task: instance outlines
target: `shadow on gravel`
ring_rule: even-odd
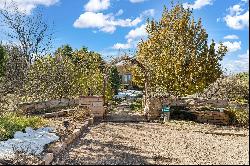
[[[125,165],[148,165],[152,164],[152,161],[156,161],[157,157],[151,158],[146,157],[139,154],[139,150],[134,147],[125,146],[120,144],[115,144],[113,140],[112,141],[104,142],[98,141],[100,140],[86,139],[85,137],[89,132],[92,128],[87,128],[83,133],[80,138],[79,138],[64,151],[64,154],[59,154],[54,161],[54,164],[59,165],[65,164],[68,165]],[[91,127],[99,125],[106,122],[98,118]],[[116,124],[122,123],[130,125],[127,120],[123,122],[117,121],[119,122],[109,122],[112,123],[118,123]],[[134,121],[131,123],[141,123],[138,121]],[[126,138],[118,137],[121,139],[125,139]]]
[[[145,120],[146,121],[141,121],[127,120],[113,120],[111,121],[105,120],[102,122],[115,123],[133,123],[140,124],[138,123],[148,122]]]
[[[59,160],[63,160],[66,159],[65,164],[70,165],[111,165],[109,164],[116,165],[147,165],[152,164],[152,162],[148,162],[148,160],[153,160],[155,159],[150,159],[146,157],[139,155],[136,148],[126,146],[122,145],[113,144],[112,141],[104,143],[97,140],[82,139],[82,140],[77,141],[77,142],[74,147],[74,149],[79,149],[76,151],[71,151],[68,153],[64,154],[64,156],[61,156]]]

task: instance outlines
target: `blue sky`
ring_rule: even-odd
[[[24,10],[30,15],[34,11],[41,7],[45,17],[49,23],[53,21],[55,25],[54,30],[56,31],[55,35],[54,48],[56,48],[63,44],[69,44],[74,48],[79,48],[85,46],[94,51],[101,53],[104,57],[117,56],[120,50],[135,50],[137,42],[142,38],[145,39],[146,35],[144,28],[146,19],[151,18],[159,19],[163,9],[163,5],[170,6],[170,0],[13,0],[18,3],[20,10]],[[202,22],[209,35],[209,40],[214,39],[216,43],[222,42],[229,47],[229,52],[221,63],[232,72],[248,71],[249,69],[249,19],[249,4],[248,0],[178,0],[186,7],[193,8],[195,19],[202,18]],[[0,1],[0,9],[1,7],[1,0]],[[9,0],[4,0],[8,2]]]

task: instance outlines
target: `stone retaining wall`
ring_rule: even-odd
[[[223,112],[216,112],[210,111],[212,112],[205,111],[207,112],[201,112],[193,111],[192,113],[197,116],[196,120],[197,122],[206,123],[221,125],[228,125],[229,123],[229,116]]]
[[[55,157],[61,153],[63,153],[75,140],[79,138],[85,130],[94,123],[94,119],[93,118],[89,118],[82,124],[78,126],[77,127],[72,133],[68,135],[68,137],[64,140],[60,142],[57,142],[51,145],[45,154],[44,153],[42,161],[38,164],[41,165],[50,165],[53,161]]]
[[[162,98],[153,97],[147,100],[147,102],[145,112],[147,115],[149,119],[158,119],[161,113],[162,105],[165,104],[169,105],[170,107],[177,106],[190,109],[192,114],[193,114],[197,117],[196,121],[204,123],[221,124],[226,125],[229,123],[229,119],[228,115],[223,112],[215,111],[196,111],[203,107],[207,106],[211,106],[212,108],[218,110],[216,109],[224,110],[229,106],[237,108],[242,108],[248,110],[249,106],[248,104],[244,104],[242,105],[234,102],[230,102],[225,100],[205,99],[201,98],[194,98],[184,97],[176,99],[172,99]]]
[[[69,114],[73,113],[77,111],[77,109],[65,109],[67,110],[62,110],[57,112],[47,113],[43,114],[42,116],[45,118],[60,117],[67,116]]]
[[[81,96],[79,99],[79,107],[81,107],[91,110],[91,114],[95,115],[93,116],[99,118],[101,117],[102,119],[105,113],[104,102],[103,97],[97,96]]]
[[[27,113],[31,113],[37,111],[48,109],[58,108],[62,107],[77,106],[79,102],[79,99],[69,99],[64,98],[60,99],[52,100],[40,102],[26,103],[22,103],[18,105],[19,108]]]
[[[82,107],[90,110],[94,117],[103,117],[105,113],[105,107],[102,105],[104,105],[103,98],[102,96],[80,96],[79,98],[71,99],[66,99],[66,98],[54,100],[40,102],[26,103],[19,104],[18,107],[22,110],[28,114],[35,114],[40,111],[43,110],[47,110],[51,109],[67,107],[76,106]],[[65,110],[61,111],[46,114],[45,116],[52,116],[56,115],[60,116],[66,114]]]
[[[213,107],[224,108],[229,106],[229,102],[226,100],[222,100],[208,99],[198,98],[194,98],[182,97],[184,98],[179,98],[175,100],[169,100],[165,99],[164,102],[170,103],[170,106],[177,106],[194,107],[198,107],[205,106],[209,105]]]

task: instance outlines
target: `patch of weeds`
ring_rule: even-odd
[[[18,115],[17,113],[9,112],[5,112],[7,113],[2,113],[0,117],[0,141],[5,140],[12,138],[13,138],[15,132],[18,131],[25,131],[23,130],[27,127],[37,128],[41,127],[46,124],[46,122],[43,118],[39,117],[30,117],[23,115]]]
[[[130,103],[130,109],[133,111],[141,111],[142,109],[142,100],[140,99],[135,100],[131,105]]]

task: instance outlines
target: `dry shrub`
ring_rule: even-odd
[[[85,108],[78,108],[77,111],[74,112],[73,117],[74,121],[83,121],[90,116],[90,110]]]
[[[229,115],[230,120],[230,124],[233,125],[242,126],[246,127],[249,126],[249,111],[245,109],[235,108],[229,107],[231,108],[227,108],[229,109],[224,112]]]
[[[244,102],[248,101],[249,93],[249,74],[247,73],[240,73],[235,75],[234,75],[223,78],[220,78],[215,82],[208,87],[201,96],[204,97],[209,98],[226,99],[231,101],[235,101]]]

